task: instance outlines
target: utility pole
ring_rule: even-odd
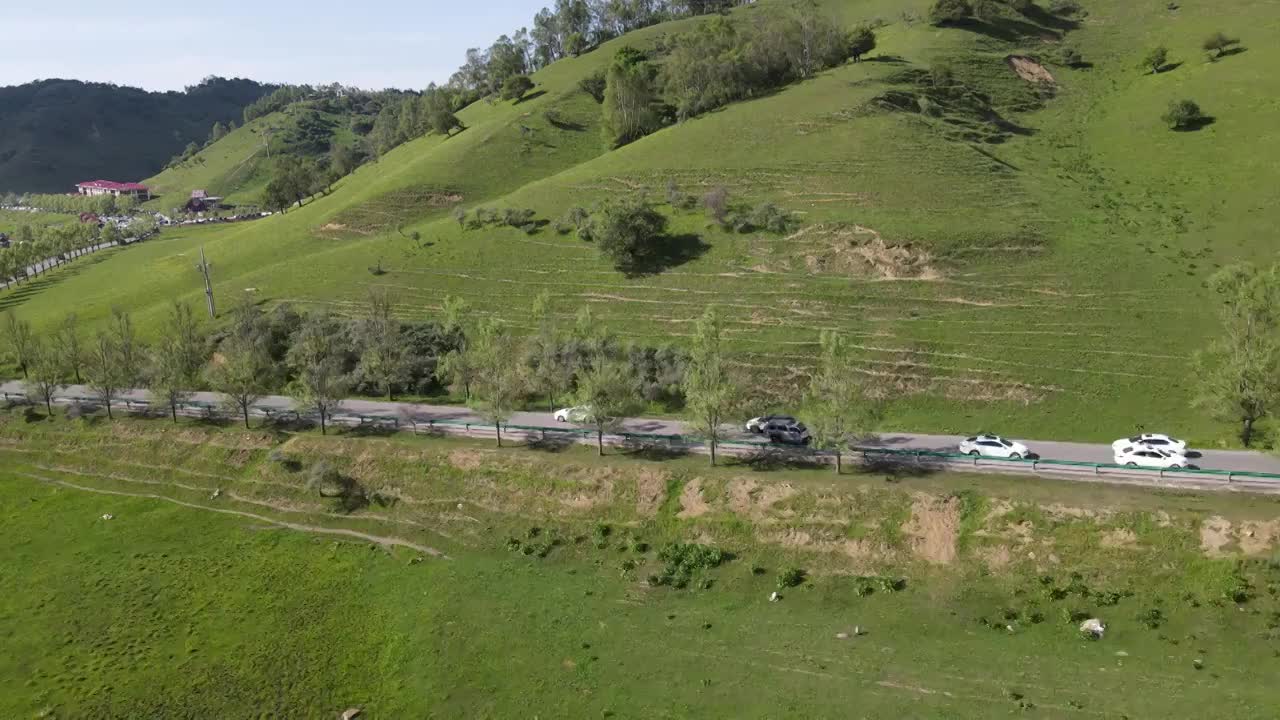
[[[200,263],[195,267],[202,274],[205,287],[205,293],[207,297],[207,303],[209,315],[211,319],[216,318],[214,296],[211,284],[210,277],[211,266],[206,260],[203,245],[200,250]]]

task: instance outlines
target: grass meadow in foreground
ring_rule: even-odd
[[[1162,717],[1204,707],[1220,718],[1258,717],[1274,706],[1280,574],[1268,560],[1279,531],[1273,498],[1152,492],[1043,480],[969,475],[853,474],[741,464],[711,470],[702,458],[594,457],[587,448],[501,450],[459,439],[303,435],[149,421],[69,420],[13,411],[0,418],[0,513],[10,539],[0,551],[0,580],[15,591],[0,597],[0,680],[12,689],[0,698],[0,716],[119,717],[329,716],[358,705],[372,718],[423,717],[988,717],[1032,711],[1048,717]],[[728,552],[718,566],[689,564],[685,589],[646,580],[669,575],[672,542],[701,543]],[[312,467],[322,461],[360,489],[362,502],[322,498],[307,486]],[[447,559],[406,547],[282,528],[280,522],[432,547]],[[1109,624],[1102,641],[1083,640],[1075,628],[1086,615]],[[788,568],[807,575],[797,587],[778,587]]]

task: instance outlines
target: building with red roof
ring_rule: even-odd
[[[125,196],[131,196],[135,197],[144,196],[149,200],[151,196],[148,186],[137,183],[125,183],[103,180],[94,180],[76,184],[78,194],[91,196],[112,195],[116,197]]]

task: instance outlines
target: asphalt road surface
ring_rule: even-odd
[[[343,402],[336,415],[355,415],[402,420],[407,412],[416,422],[443,421],[487,423],[484,419],[465,407],[418,404],[352,399]],[[1203,469],[1249,472],[1280,473],[1280,457],[1253,451],[1205,450],[1199,458],[1191,448],[1188,455],[1192,463]],[[1114,459],[1110,445],[1038,440],[1012,437],[1025,443],[1040,459],[1104,463],[1112,463]],[[869,447],[946,452],[957,452],[960,436],[901,433],[885,433],[859,444]],[[624,432],[666,435],[689,434],[689,428],[680,420],[633,418],[621,423]],[[549,412],[516,412],[507,423],[513,425],[552,427],[565,425],[556,421]],[[293,400],[282,396],[265,396],[255,404],[255,408],[278,413],[293,410]],[[85,386],[70,385],[57,392],[57,398],[90,397],[94,394]],[[12,381],[0,384],[0,393],[25,394],[23,382]],[[200,403],[216,404],[222,400],[217,393],[199,392],[190,399]],[[147,401],[146,391],[135,390],[119,394],[120,401]],[[733,430],[731,440],[759,441],[760,437],[744,431],[739,426]]]

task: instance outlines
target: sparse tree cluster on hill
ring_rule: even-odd
[[[604,75],[603,112],[608,141],[615,147],[629,143],[661,127],[665,122],[687,119],[739,100],[757,96],[869,52],[875,47],[875,34],[869,27],[860,27],[849,35],[831,18],[810,5],[798,4],[769,9],[742,20],[716,16],[668,40],[666,56],[657,64],[632,47],[620,48]]]

